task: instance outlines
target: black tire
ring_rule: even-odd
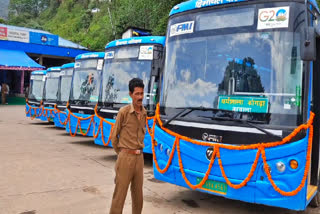
[[[311,201],[310,204],[311,207],[316,208],[320,206],[320,193],[318,192]]]

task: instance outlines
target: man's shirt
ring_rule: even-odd
[[[141,117],[139,121],[137,114],[132,104],[130,104],[121,108],[118,113],[111,137],[112,145],[116,152],[119,153],[121,148],[123,148],[135,150],[144,148],[144,139],[146,131],[146,123],[147,113],[143,106],[141,113],[140,111]]]

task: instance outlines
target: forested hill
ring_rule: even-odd
[[[132,26],[152,30],[153,35],[165,35],[168,17],[171,8],[175,5],[186,0],[10,0],[9,11],[9,19],[6,23],[8,24],[45,30],[82,45],[92,50],[104,50],[105,45],[110,41],[121,38],[121,34],[128,26]],[[5,21],[0,19],[0,23]],[[317,0],[319,4],[320,0]]]
[[[104,50],[105,45],[110,41],[121,38],[121,33],[129,26],[133,26],[152,30],[153,35],[165,35],[166,27],[169,13],[172,7],[177,4],[185,0],[11,0],[9,8],[9,19],[6,24],[28,27],[45,30],[94,50]]]

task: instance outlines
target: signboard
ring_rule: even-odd
[[[234,96],[230,97],[226,96],[220,96],[219,99],[218,109],[233,111],[239,112],[258,113],[268,113],[268,98],[250,97],[240,97]]]
[[[30,43],[46,45],[57,46],[59,45],[59,37],[56,35],[40,33],[34,32],[30,32]]]
[[[93,96],[93,95],[90,97],[90,101],[93,102],[98,102],[98,96]]]
[[[59,78],[60,76],[60,72],[49,72],[51,73],[47,73],[47,78]]]
[[[11,41],[15,41],[20,42],[29,43],[29,33],[28,31],[24,31],[16,30],[8,28],[7,31],[7,40]]]
[[[0,27],[0,40],[7,40],[7,28],[5,27]]]
[[[104,61],[103,59],[99,59],[97,65],[97,70],[102,70],[103,69],[103,65]]]
[[[197,0],[195,4],[195,8],[201,8],[205,7],[218,5],[231,3],[240,2],[247,1],[245,0]]]
[[[26,30],[19,30],[8,27],[0,27],[0,40],[17,41],[15,42],[31,43],[38,44],[55,46],[59,46],[59,36],[51,34],[47,34],[43,33],[33,32]]]

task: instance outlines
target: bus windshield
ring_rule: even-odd
[[[101,71],[103,67],[103,59],[87,59],[76,62],[75,67],[71,89],[71,95],[70,100],[84,104],[94,103],[98,102],[99,91],[100,87],[100,77]]]
[[[49,101],[56,101],[57,99],[58,92],[58,88],[60,72],[51,72],[46,74],[47,77],[45,85],[44,96],[44,100]]]
[[[29,93],[28,98],[30,100],[35,100],[40,102],[42,100],[43,92],[44,81],[45,77],[42,75],[32,75],[31,77]]]
[[[58,97],[60,102],[67,102],[69,99],[70,92],[72,79],[73,69],[74,68],[63,69],[61,76],[60,74],[60,82],[59,95]]]
[[[138,60],[139,46],[134,46],[132,47],[122,47],[116,50],[115,51],[113,59],[106,59],[104,68],[103,73],[103,85],[102,94],[100,98],[100,101],[106,104],[115,103],[121,103],[126,104],[132,102],[131,97],[129,95],[128,82],[133,78],[139,78],[143,80],[145,86],[144,91],[145,100],[143,101],[145,105],[148,104],[149,92],[149,86],[152,64],[152,60]],[[108,56],[108,52],[105,54]]]
[[[172,18],[169,23],[163,90],[161,101],[161,107],[165,109],[165,114],[175,109],[183,107],[201,107],[217,109],[221,115],[230,111],[248,115],[251,120],[262,120],[266,123],[274,125],[281,125],[296,126],[301,112],[302,64],[300,57],[300,28],[304,25],[303,13],[304,7],[298,3],[266,3],[266,4],[246,6],[234,8],[217,9],[184,15]],[[276,8],[277,15],[289,23],[280,23],[278,27],[271,28],[263,22],[267,19],[264,12],[270,10]],[[199,113],[195,112],[189,116],[200,119]],[[181,24],[186,30],[181,33]],[[289,21],[289,17],[297,17]],[[213,115],[211,111],[204,113]],[[233,20],[232,22],[223,20]]]

